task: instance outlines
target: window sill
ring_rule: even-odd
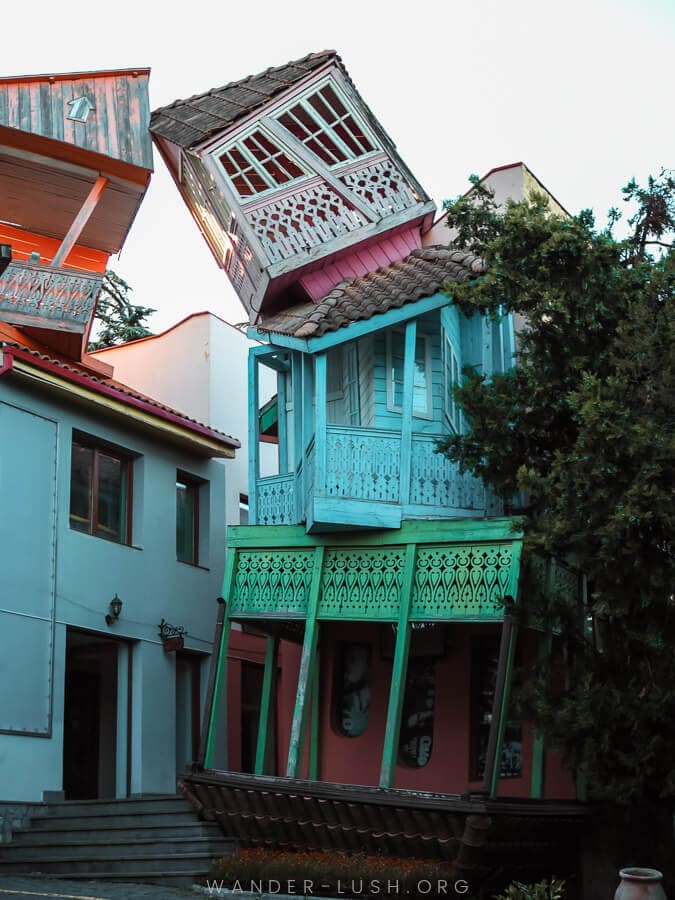
[[[136,545],[120,541],[116,541],[101,535],[97,535],[75,528],[69,525],[69,531],[87,538],[92,538],[98,541],[101,541],[108,545],[127,548],[128,549],[142,551],[144,548],[140,545]]]
[[[176,562],[180,564],[188,567],[192,569],[200,570],[206,572],[210,572],[210,567],[198,564],[187,562],[176,558]]]

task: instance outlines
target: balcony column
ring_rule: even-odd
[[[260,453],[259,440],[259,377],[258,360],[255,352],[250,352],[248,359],[249,406],[248,421],[248,455],[249,485],[249,524],[253,525],[257,524],[257,484],[260,474],[259,457]]]
[[[289,470],[289,454],[288,439],[287,412],[286,371],[277,371],[277,403],[278,425],[278,439],[279,475],[287,474]]]
[[[403,507],[409,504],[410,494],[413,419],[414,387],[414,375],[416,340],[416,318],[407,323],[405,332],[402,410],[400,467],[400,502]]]
[[[317,662],[318,631],[319,625],[317,618],[323,564],[324,546],[319,546],[315,549],[311,587],[305,623],[305,630],[297,689],[296,700],[291,729],[286,776],[292,778],[300,777],[304,748],[304,741],[309,709],[309,695],[315,680],[315,670]]]
[[[327,355],[323,353],[315,356],[315,491],[315,496],[325,496],[326,480],[327,425]]]
[[[393,787],[394,783],[396,762],[398,751],[401,718],[407,674],[410,638],[410,615],[416,556],[416,545],[410,543],[406,548],[405,565],[402,582],[394,657],[392,668],[392,672],[379,785],[385,788]]]
[[[255,763],[255,775],[265,775],[269,754],[269,738],[275,720],[277,665],[277,660],[279,640],[277,635],[267,636],[265,663],[261,699]]]
[[[510,613],[505,612],[503,621],[493,704],[486,758],[483,789],[492,800],[497,797],[504,737],[508,715],[513,668],[518,627]]]

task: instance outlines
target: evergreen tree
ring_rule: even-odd
[[[523,315],[514,370],[489,380],[469,369],[456,393],[468,425],[466,434],[448,437],[439,448],[463,467],[481,476],[506,500],[523,491],[527,502],[522,511],[526,555],[535,552],[572,561],[588,576],[588,629],[556,599],[524,591],[522,613],[556,628],[558,653],[525,673],[521,697],[550,746],[562,750],[569,765],[586,778],[591,799],[612,806],[620,837],[616,854],[649,854],[641,859],[624,856],[618,862],[662,865],[672,872],[675,795],[675,593],[673,561],[675,461],[674,286],[675,180],[664,170],[643,188],[633,180],[624,189],[624,199],[637,210],[629,219],[630,235],[621,241],[612,235],[620,212],[611,210],[607,229],[597,230],[590,210],[571,218],[552,214],[543,195],[497,209],[491,194],[474,179],[474,191],[447,206],[458,245],[480,251],[488,271],[475,283],[447,286],[455,301],[468,313],[500,316],[509,311]]]
[[[132,288],[112,270],[106,270],[97,303],[94,326],[97,330],[96,340],[89,342],[88,351],[98,350],[121,343],[152,335],[145,322],[146,318],[156,310],[132,304],[128,296]]]

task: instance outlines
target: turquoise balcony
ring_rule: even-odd
[[[250,524],[269,525],[305,524],[308,533],[352,528],[395,529],[408,519],[443,520],[503,516],[503,506],[476,477],[459,471],[459,466],[435,451],[439,440],[464,426],[451,389],[460,376],[460,339],[455,337],[453,350],[445,334],[460,334],[458,317],[448,322],[449,313],[444,311],[445,325],[438,311],[403,328],[386,329],[313,355],[282,347],[258,347],[250,357],[250,395],[253,399],[250,421]],[[262,365],[276,372],[277,396],[270,402],[259,404],[259,370]],[[278,470],[273,474],[260,468],[260,438],[278,441]],[[464,327],[484,327],[479,320]]]

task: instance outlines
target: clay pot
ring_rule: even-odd
[[[619,875],[621,880],[614,896],[614,900],[667,900],[662,884],[662,873],[656,869],[631,867],[620,870]]]

